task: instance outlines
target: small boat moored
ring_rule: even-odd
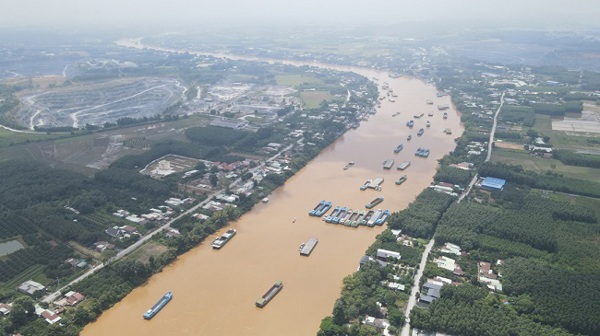
[[[165,293],[161,299],[152,306],[149,310],[144,313],[143,317],[148,320],[155,316],[172,298],[172,292],[170,291],[166,293]]]
[[[233,238],[237,232],[235,229],[228,229],[224,234],[214,240],[212,244],[213,249],[219,249],[224,246],[227,242]]]
[[[384,198],[381,196],[378,197],[374,199],[370,202],[365,205],[366,208],[369,209],[370,209],[379,204],[382,202],[383,202]]]
[[[396,181],[395,182],[396,185],[400,185],[401,184],[407,180],[407,175],[404,175],[401,177]]]

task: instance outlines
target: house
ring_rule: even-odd
[[[379,319],[374,317],[368,316],[367,315],[363,321],[363,325],[364,324],[378,328],[383,329],[387,328],[388,325],[389,327],[389,323],[387,320],[383,319]]]
[[[181,234],[177,229],[171,228],[165,232],[165,237],[170,238],[176,238],[181,236]]]
[[[455,270],[456,262],[455,260],[444,256],[432,260],[439,267],[453,272]]]
[[[119,238],[123,233],[121,229],[117,226],[113,226],[105,230],[105,233],[112,237],[113,238]]]
[[[461,254],[461,249],[458,245],[446,242],[444,245],[440,250],[440,252],[444,253],[453,254],[460,256]]]
[[[112,250],[116,247],[115,246],[114,244],[111,244],[105,241],[99,241],[93,244],[96,251],[101,252],[105,251],[106,250]]]
[[[32,280],[30,280],[23,282],[18,288],[17,286],[17,291],[18,291],[24,294],[32,295],[39,291],[45,291],[45,286]]]
[[[490,177],[486,177],[481,184],[481,188],[494,191],[499,191],[503,190],[503,188],[506,182],[506,180],[498,178]]]
[[[401,257],[400,253],[383,249],[378,249],[376,254],[376,258],[381,261],[388,262],[392,259],[396,259],[397,260],[401,259]]]
[[[381,267],[383,267],[387,266],[387,262],[377,259],[375,259],[369,256],[365,255],[362,257],[361,258],[359,263],[359,267],[358,269],[365,263],[369,261],[374,261],[378,263]]]
[[[478,265],[479,275],[490,279],[496,279],[497,275],[492,272],[491,268],[491,264],[488,262],[479,262]]]
[[[79,303],[85,299],[85,296],[78,292],[70,291],[65,294],[66,302],[66,304],[70,306],[75,306]]]
[[[52,324],[54,324],[62,319],[61,318],[56,314],[55,313],[48,310],[44,310],[39,316],[44,319],[47,323]]]
[[[0,303],[0,315],[1,313],[4,317],[5,316],[9,315],[11,310],[12,310],[12,306],[13,305],[9,304]]]
[[[420,303],[430,304],[436,299],[440,298],[440,293],[441,289],[444,285],[444,283],[439,281],[429,279],[422,287],[422,293],[420,293],[418,299]]]
[[[137,234],[137,228],[133,226],[127,225],[126,226],[122,226],[118,228],[123,231],[126,234]]]
[[[65,260],[65,263],[70,264],[72,267],[76,267],[80,262],[80,260],[76,258],[69,258]]]

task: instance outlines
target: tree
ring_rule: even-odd
[[[209,180],[211,184],[212,187],[216,187],[218,183],[218,179],[216,175],[217,174],[210,174],[209,176]]]

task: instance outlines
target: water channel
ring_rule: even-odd
[[[435,106],[439,104],[450,104],[449,97],[437,97],[434,86],[413,78],[389,78],[386,72],[371,69],[336,67],[336,69],[356,72],[370,78],[379,78],[379,86],[385,80],[398,96],[395,103],[384,100],[377,113],[355,130],[350,130],[321,152],[319,156],[272,194],[268,203],[258,205],[232,225],[239,232],[222,250],[213,250],[209,244],[216,235],[181,257],[102,315],[97,321],[87,326],[81,334],[86,336],[107,335],[239,335],[256,336],[283,335],[296,336],[315,335],[322,318],[330,314],[339,295],[343,278],[355,271],[365,250],[385,227],[366,227],[352,228],[326,223],[317,218],[310,217],[306,214],[321,199],[331,200],[334,204],[362,210],[367,202],[380,195],[386,200],[377,207],[394,211],[402,210],[431,182],[437,166],[437,160],[454,148],[453,139],[463,131],[458,115],[451,105],[446,121]],[[141,315],[167,291],[173,291],[173,299],[153,320],[145,321]],[[283,280],[284,289],[263,309],[255,307],[255,301],[277,280]],[[298,246],[312,236],[320,240],[310,257],[299,256]],[[382,161],[393,158],[398,163],[408,160],[412,163],[406,171],[383,170]],[[364,181],[376,177],[385,178],[381,191],[358,189]],[[432,153],[427,160],[413,155],[418,146],[430,148]],[[415,119],[415,127],[410,131],[404,124],[416,113],[425,113],[421,119]],[[409,179],[399,187],[393,182],[405,173]],[[397,155],[392,151],[401,142],[405,148]],[[354,167],[343,171],[344,164],[355,161]],[[418,137],[415,130],[425,128],[425,134]],[[455,134],[447,135],[442,132],[449,127]],[[413,139],[407,143],[406,136],[412,133]],[[426,99],[431,99],[435,105],[426,105]],[[425,127],[426,120],[431,121],[431,128]],[[433,117],[426,116],[430,111],[436,111]]]

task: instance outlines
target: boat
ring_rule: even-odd
[[[386,169],[391,169],[394,163],[394,160],[392,159],[388,159],[383,162],[383,168]]]
[[[431,105],[433,105],[433,101],[430,99],[426,99],[426,104]]]
[[[263,203],[267,203],[269,200],[269,198],[268,197],[264,197],[262,200]]]
[[[375,225],[381,225],[386,221],[388,216],[390,215],[390,211],[389,210],[385,210],[377,220],[375,221]]]
[[[219,249],[224,246],[227,242],[233,238],[237,232],[235,229],[228,229],[224,234],[214,240],[212,244],[213,249]]]
[[[360,188],[360,190],[366,190],[369,186],[371,184],[372,180],[367,180]]]
[[[410,161],[405,161],[401,163],[397,166],[397,170],[404,170],[410,166]]]
[[[429,118],[430,117],[434,116],[434,112],[432,111],[431,110],[428,114]]]
[[[418,113],[413,116],[413,117],[417,119],[420,119],[423,115],[424,117],[424,113]]]
[[[332,218],[331,223],[333,223],[338,224],[343,217],[345,216],[348,211],[347,207],[342,207],[339,212],[336,216]]]
[[[343,224],[346,225],[346,223],[351,216],[352,216],[353,212],[351,209],[349,209],[344,216],[340,219],[339,224]]]
[[[448,118],[448,114],[445,112],[444,111],[443,118],[443,119],[447,119]]]
[[[417,133],[417,136],[419,136],[423,135],[424,131],[423,127],[422,129],[421,127]]]
[[[382,211],[380,210],[376,210],[371,217],[367,222],[367,226],[373,227],[374,226],[376,222],[382,214]]]
[[[144,319],[148,320],[152,318],[172,299],[172,292],[170,291],[162,296],[161,299],[156,302],[150,309],[143,314]]]
[[[412,139],[412,135],[408,135],[407,140],[408,141],[410,141]]]
[[[437,92],[436,95],[438,98],[441,97],[445,96],[443,95],[445,94],[441,92]]]
[[[279,280],[258,300],[255,303],[257,307],[262,308],[268,304],[276,294],[280,292],[283,287],[283,283]]]
[[[394,153],[399,153],[403,148],[403,144],[399,144],[394,150]]]
[[[321,200],[314,208],[314,209],[309,212],[309,215],[314,216],[317,211],[324,205],[325,201],[326,200]]]
[[[404,175],[401,177],[396,181],[395,182],[396,185],[400,185],[401,184],[407,180],[407,175]]]
[[[372,216],[373,216],[374,212],[373,210],[369,210],[365,215],[361,221],[360,220],[360,225],[367,225],[368,222]]]
[[[359,211],[357,210],[355,210],[351,215],[345,222],[344,224],[347,226],[353,226],[353,225],[356,220],[356,219],[359,215]]]
[[[345,165],[343,169],[346,170],[353,166],[355,164],[352,160],[351,162],[349,162]]]
[[[353,224],[351,225],[354,227],[358,227],[356,226],[360,225],[367,213],[365,210],[361,210],[358,215]]]
[[[430,127],[431,126],[431,122],[429,120],[428,122],[427,120],[426,127]]]
[[[416,156],[424,157],[428,157],[430,153],[430,150],[426,148],[418,148],[416,152],[415,153]]]
[[[452,132],[450,128],[445,128],[444,131],[445,134],[450,134],[448,135],[452,134]]]
[[[406,125],[407,127],[412,128],[414,125],[414,120],[410,120],[408,121],[407,121]]]
[[[332,212],[327,216],[323,217],[323,220],[327,222],[329,222],[338,214],[341,209],[341,207],[340,206],[336,206]]]
[[[322,207],[315,212],[313,216],[320,217],[324,215],[332,206],[332,202],[326,200]]]
[[[370,209],[382,202],[383,202],[384,197],[380,196],[374,199],[370,202],[365,205],[366,208],[369,209]]]
[[[394,112],[396,113],[392,114],[392,117],[394,117],[400,114],[400,112]]]
[[[317,244],[319,239],[315,238],[311,238],[305,243],[301,244],[300,249],[299,247],[299,252],[301,256],[309,256],[312,252],[314,248]]]

